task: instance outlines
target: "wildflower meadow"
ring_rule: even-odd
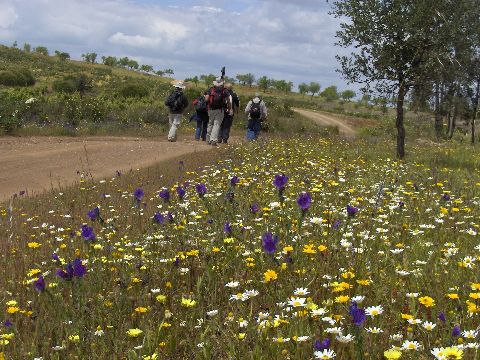
[[[63,189],[36,199],[15,200],[0,207],[1,259],[0,359],[287,359],[479,359],[480,291],[479,190],[478,155],[458,144],[415,146],[405,163],[386,156],[384,143],[304,137],[272,140],[229,147],[216,162],[193,171],[180,162],[171,173],[173,181],[167,181],[157,171],[116,174],[102,181],[83,181],[72,189]]]

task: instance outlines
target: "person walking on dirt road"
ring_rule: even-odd
[[[207,140],[209,145],[217,146],[219,135],[225,112],[231,112],[231,104],[229,94],[225,88],[223,79],[219,77],[213,82],[213,86],[208,90],[208,110],[209,120],[207,132]]]
[[[248,121],[246,138],[250,141],[257,139],[260,133],[262,126],[262,122],[266,119],[268,114],[266,105],[265,105],[264,101],[260,99],[258,92],[253,99],[249,101],[245,109],[245,113],[248,117]]]
[[[195,136],[195,140],[200,141],[198,140],[206,141],[207,129],[209,121],[208,111],[207,107],[208,97],[208,93],[206,92],[193,101],[193,105],[196,112],[192,116],[190,120],[195,120],[197,124],[196,129]]]
[[[174,90],[168,97],[165,102],[165,104],[169,109],[169,121],[170,127],[168,135],[168,141],[175,142],[177,138],[177,130],[181,123],[182,115],[184,111],[188,106],[188,100],[182,91],[185,89],[184,83],[180,81],[173,82]]]
[[[226,83],[225,87],[229,95],[229,99],[232,106],[231,110],[229,112],[225,112],[224,117],[221,128],[219,141],[227,144],[230,134],[230,130],[233,123],[234,115],[235,113],[238,114],[238,110],[240,106],[240,102],[237,94],[233,90],[233,85],[230,83]]]

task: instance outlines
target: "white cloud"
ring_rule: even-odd
[[[133,47],[146,48],[155,48],[161,44],[161,40],[157,38],[152,38],[139,35],[126,35],[121,32],[117,32],[108,39],[112,44],[121,45],[125,45]]]
[[[18,16],[13,5],[5,1],[0,1],[0,29],[7,29],[14,25],[18,18]]]
[[[166,6],[136,3],[132,0],[106,0],[102,1],[86,0],[0,0],[0,42],[10,44],[13,40],[46,46],[51,50],[63,50],[78,58],[82,53],[94,51],[101,55],[127,56],[151,65],[158,69],[173,68],[178,78],[208,73],[218,73],[221,66],[225,65],[230,76],[246,72],[299,82],[316,80],[327,86],[331,84],[344,85],[335,72],[337,65],[334,55],[337,51],[333,44],[335,32],[338,28],[338,21],[328,15],[328,8],[319,1],[254,0],[239,0],[244,8],[235,8],[235,12],[226,10],[224,0],[213,0],[199,4],[200,0],[191,0],[198,3],[187,6]],[[1,31],[3,27],[8,27],[8,33]]]
[[[218,14],[223,12],[223,9],[215,7],[207,6],[194,6],[191,8],[195,11],[200,12],[208,12]]]

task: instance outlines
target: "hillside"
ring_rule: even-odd
[[[58,56],[49,56],[36,53],[27,53],[19,49],[0,46],[0,79],[3,73],[28,72],[34,79],[34,85],[26,87],[0,85],[0,134],[37,135],[98,135],[113,134],[156,135],[164,132],[167,124],[167,110],[163,103],[170,90],[172,78],[159,76],[155,74],[129,70],[125,68],[72,60],[63,60]],[[307,118],[291,111],[292,107],[342,114],[355,118],[373,119],[379,126],[369,126],[368,135],[379,136],[393,128],[394,111],[385,105],[375,106],[365,101],[352,101],[328,100],[323,97],[269,89],[263,92],[256,86],[234,85],[243,105],[257,92],[261,93],[269,108],[270,116],[267,131],[283,133],[299,132],[316,133],[324,130]],[[422,127],[428,131],[430,116],[408,112],[407,117],[407,127],[415,128]],[[191,101],[209,86],[202,81],[195,83],[187,83],[186,95]],[[233,126],[238,130],[245,127],[244,121],[236,121]],[[187,119],[194,109],[190,108],[186,115]]]

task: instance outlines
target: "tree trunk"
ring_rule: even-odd
[[[397,110],[396,108],[397,113],[396,117],[397,139],[397,157],[401,159],[405,158],[405,139],[404,116],[404,111],[403,107],[404,105],[404,101],[407,90],[402,79],[399,84],[399,87],[397,101]]]
[[[450,132],[448,136],[448,139],[452,139],[456,128],[456,122],[458,114],[458,107],[456,103],[455,102],[454,108],[453,117],[452,115],[450,127]]]
[[[443,127],[443,121],[440,106],[440,90],[439,85],[437,82],[435,85],[435,130],[437,139],[440,139],[442,135]]]
[[[452,115],[451,110],[450,110],[447,115],[447,123],[446,136],[448,136],[450,132],[452,121]]]
[[[480,77],[477,81],[476,94],[476,102],[474,106],[472,119],[471,130],[471,142],[473,146],[475,143],[475,130],[477,114],[480,106]]]

